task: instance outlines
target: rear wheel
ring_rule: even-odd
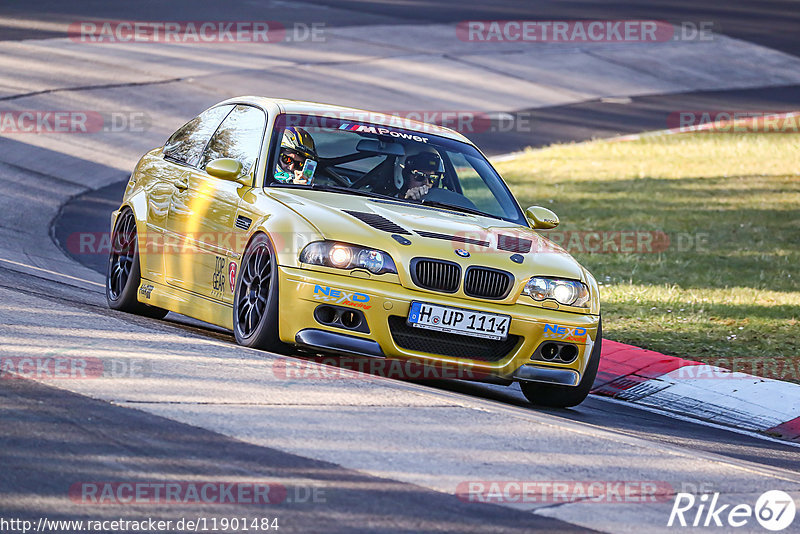
[[[551,407],[571,407],[580,404],[588,395],[595,380],[599,365],[602,342],[602,319],[598,324],[596,339],[585,371],[580,382],[577,386],[566,386],[534,382],[526,382],[520,381],[520,388],[527,399],[533,404]]]
[[[250,242],[243,256],[234,297],[233,315],[234,333],[238,343],[245,346],[272,351],[284,350],[287,346],[280,341],[278,334],[278,285],[277,264],[273,248],[267,236],[263,234],[257,234]]]
[[[106,280],[106,295],[109,308],[159,319],[164,317],[169,311],[156,307],[147,305],[138,301],[137,294],[140,282],[140,267],[135,217],[131,209],[124,209],[118,216],[112,236]]]

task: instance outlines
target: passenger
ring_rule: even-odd
[[[405,199],[422,200],[434,186],[442,176],[443,168],[442,160],[438,154],[427,152],[422,153],[407,157],[405,162],[402,166],[403,186],[399,194]]]

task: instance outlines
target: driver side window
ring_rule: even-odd
[[[232,158],[243,164],[243,175],[249,174],[259,155],[262,144],[266,121],[265,113],[260,109],[251,106],[237,105],[233,111],[227,116],[211,138],[203,154],[200,164],[202,170],[212,161],[219,158]]]
[[[233,109],[233,105],[211,107],[181,127],[166,142],[163,149],[164,157],[186,165],[196,166],[200,160],[201,155],[209,139],[225,116]]]

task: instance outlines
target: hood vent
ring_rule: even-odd
[[[505,234],[498,234],[498,242],[497,247],[498,249],[510,252],[526,254],[530,252],[532,244],[531,240],[526,239],[511,235]]]
[[[376,213],[362,212],[347,210],[342,210],[346,213],[358,219],[368,225],[376,229],[393,234],[408,235],[412,235],[411,232],[396,224],[390,220]]]
[[[423,237],[431,238],[476,245],[484,247],[489,247],[489,242],[487,241],[470,238],[462,236],[457,236],[425,231],[419,230],[414,230],[417,234]]]

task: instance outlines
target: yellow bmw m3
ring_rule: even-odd
[[[484,380],[507,384],[517,382],[531,403],[552,406],[574,406],[585,400],[597,372],[602,336],[597,281],[562,249],[536,232],[555,227],[559,220],[550,210],[535,206],[523,211],[497,172],[472,142],[453,130],[397,117],[330,105],[255,97],[230,99],[207,109],[176,131],[164,144],[141,157],[130,178],[120,208],[112,214],[112,246],[108,264],[106,295],[110,308],[161,318],[170,310],[232,330],[241,345],[277,351],[292,347],[320,354],[340,354],[463,366],[476,370]]]

